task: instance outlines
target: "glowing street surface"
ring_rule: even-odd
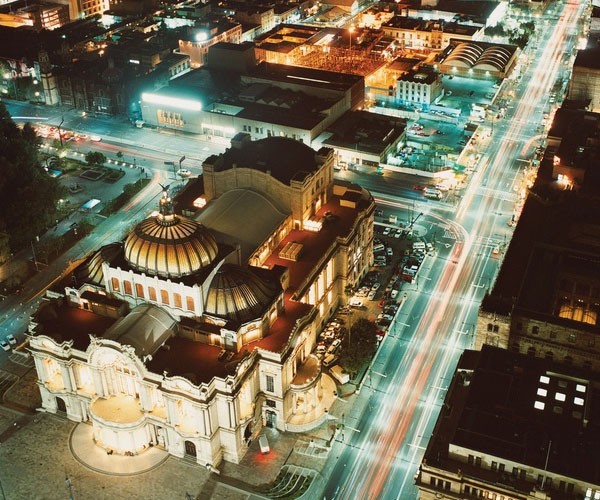
[[[417,497],[414,477],[433,427],[460,353],[472,343],[477,310],[485,290],[492,285],[500,260],[489,248],[509,240],[511,219],[516,202],[522,159],[531,157],[547,105],[550,90],[562,71],[563,55],[568,54],[576,41],[575,31],[584,5],[574,2],[556,5],[556,14],[544,25],[540,24],[536,50],[524,52],[531,62],[524,68],[505,118],[495,123],[485,152],[490,161],[478,168],[453,216],[444,210],[437,215],[434,203],[423,219],[433,224],[443,215],[446,219],[444,231],[456,239],[445,252],[442,247],[436,256],[427,258],[419,273],[417,287],[408,288],[407,297],[365,377],[354,407],[344,417],[344,431],[336,441],[320,480],[313,487],[321,489],[320,499],[413,499]],[[399,203],[380,197],[378,203],[399,207]]]

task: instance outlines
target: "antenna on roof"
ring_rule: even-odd
[[[544,471],[546,472],[547,470],[549,459],[552,442],[550,439],[549,441],[547,453],[547,454],[545,462]],[[546,475],[544,475],[542,479],[541,485],[541,489],[543,490],[546,477]]]

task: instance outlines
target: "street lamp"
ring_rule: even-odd
[[[4,79],[11,82],[12,83],[13,91],[13,95],[14,99],[17,99],[17,90],[15,82],[13,77],[10,72],[9,74],[8,72],[3,74]]]
[[[58,130],[60,143],[61,147],[63,146],[63,142],[62,137],[61,127],[64,122],[64,116],[62,116],[61,119],[61,121],[57,127]]]
[[[354,26],[352,26],[348,29],[349,35],[349,50],[352,50],[352,35],[355,29]]]

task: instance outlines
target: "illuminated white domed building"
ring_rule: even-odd
[[[344,300],[344,287],[356,284],[372,264],[373,201],[369,193],[355,185],[333,183],[333,151],[324,148],[318,152],[292,139],[270,138],[253,142],[244,134],[237,135],[227,153],[206,159],[203,178],[205,207],[191,219],[174,213],[169,193],[164,189],[158,213],[139,223],[123,241],[104,246],[76,268],[64,289],[49,292],[29,325],[30,350],[35,361],[44,410],[65,412],[70,420],[91,422],[96,444],[115,454],[141,453],[150,446],[159,446],[176,456],[190,456],[203,465],[217,466],[222,459],[238,462],[246,452],[249,440],[265,425],[288,431],[305,431],[324,422],[331,399],[325,392],[320,363],[312,353],[318,332]]]

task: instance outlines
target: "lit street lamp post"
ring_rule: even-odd
[[[4,79],[11,82],[13,90],[13,96],[12,96],[15,100],[18,97],[17,92],[16,84],[11,74],[9,73],[4,73],[3,78],[4,76]]]
[[[63,142],[62,137],[61,127],[64,122],[64,116],[61,117],[61,121],[58,125],[57,128],[59,136],[60,143],[61,147],[63,146]]]

